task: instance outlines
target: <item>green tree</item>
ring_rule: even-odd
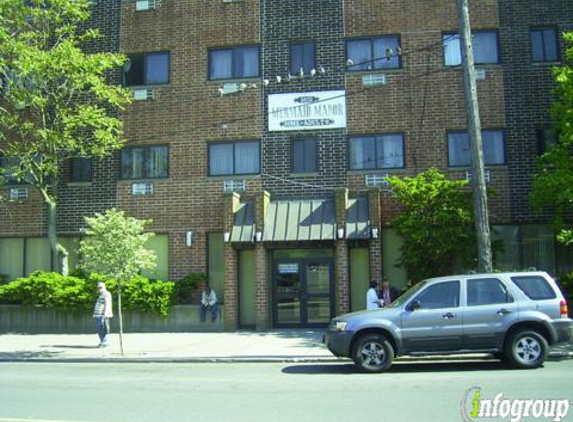
[[[565,65],[554,68],[554,75],[557,86],[555,91],[556,97],[552,110],[555,132],[558,136],[558,142],[538,158],[538,172],[535,177],[531,197],[532,204],[538,209],[544,206],[552,206],[555,210],[555,221],[557,228],[562,230],[556,238],[567,245],[573,243],[573,230],[568,229],[564,217],[573,213],[573,32],[564,35],[569,45],[565,52]]]
[[[406,209],[390,223],[404,240],[401,251],[400,265],[404,266],[411,280],[416,281],[429,277],[452,274],[457,266],[465,268],[475,268],[477,255],[477,250],[471,191],[464,189],[468,182],[464,180],[454,181],[448,180],[434,167],[412,178],[408,177],[402,178],[395,176],[387,178],[395,196]]]
[[[156,266],[156,257],[154,252],[145,248],[145,244],[155,233],[145,232],[145,228],[152,220],[139,220],[135,218],[126,216],[124,212],[111,209],[102,214],[96,213],[95,217],[86,217],[86,236],[80,243],[81,267],[88,272],[100,274],[106,278],[117,280],[117,295],[120,335],[120,346],[123,354],[123,331],[121,297],[122,285],[132,279],[143,270],[153,270]]]
[[[122,123],[113,113],[122,109],[129,101],[129,91],[108,82],[110,72],[122,65],[125,59],[122,55],[107,53],[88,54],[82,49],[89,45],[94,46],[101,36],[96,30],[87,28],[92,2],[88,0],[1,0],[0,5],[0,79],[2,83],[0,99],[0,154],[4,175],[10,179],[29,184],[39,190],[48,210],[48,236],[57,267],[63,274],[67,274],[67,251],[58,241],[56,225],[58,193],[58,180],[63,161],[74,157],[101,158],[122,147]]]

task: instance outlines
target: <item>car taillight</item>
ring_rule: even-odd
[[[564,318],[568,316],[568,306],[566,301],[561,301],[560,304],[560,316]]]

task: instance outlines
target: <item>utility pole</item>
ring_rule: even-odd
[[[462,55],[463,81],[466,107],[468,118],[468,130],[471,153],[473,197],[475,220],[478,248],[478,272],[489,272],[493,271],[490,233],[488,213],[487,200],[481,131],[478,103],[472,39],[469,16],[468,0],[457,0],[460,31],[460,39]]]

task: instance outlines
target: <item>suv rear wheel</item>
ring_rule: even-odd
[[[383,372],[391,367],[394,356],[394,351],[390,343],[383,335],[375,334],[368,334],[360,337],[354,346],[352,353],[352,357],[356,365],[364,372],[369,372],[373,373],[378,372]]]
[[[548,352],[548,345],[547,341],[542,335],[535,331],[525,330],[519,330],[510,335],[506,342],[505,349],[505,356],[509,364],[514,367],[527,369],[539,367],[546,359]]]

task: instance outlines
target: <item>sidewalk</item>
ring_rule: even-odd
[[[111,335],[111,345],[107,348],[97,348],[98,339],[96,334],[60,335],[0,335],[0,361],[56,361],[79,362],[315,362],[335,362],[340,360],[332,355],[322,343],[322,331],[302,330],[275,330],[266,332],[242,331],[226,333],[128,333],[123,336],[124,355],[121,354],[118,334]],[[405,357],[398,360],[429,360],[490,359],[489,355],[481,354],[463,356],[459,355],[423,357]],[[573,358],[573,342],[552,348],[550,357],[556,359]]]

